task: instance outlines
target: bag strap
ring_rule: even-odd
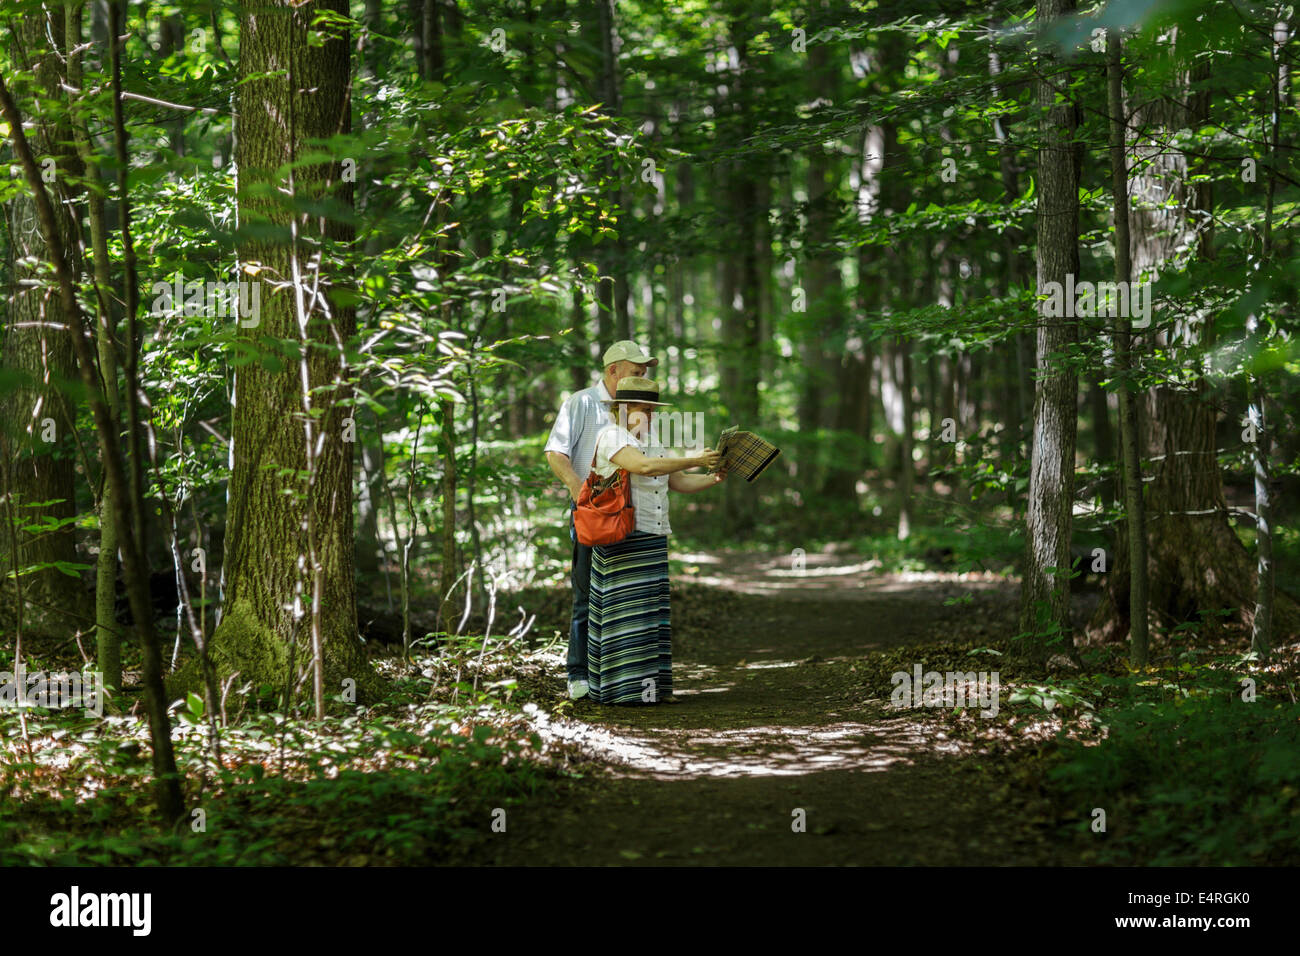
[[[630,505],[630,477],[626,469],[620,468],[611,461],[614,468],[610,475],[602,477],[596,472],[595,467],[600,439],[608,429],[618,427],[616,422],[607,422],[598,432],[589,475],[587,480],[591,488],[591,494],[593,498],[611,489],[622,485],[624,492],[623,496]]]
[[[600,494],[609,489],[618,487],[628,473],[623,469],[616,468],[609,476],[601,477],[593,470],[592,475],[592,490],[593,496]]]

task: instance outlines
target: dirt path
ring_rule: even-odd
[[[507,832],[492,835],[473,851],[474,862],[493,864],[949,865],[1042,864],[1065,862],[1041,798],[1010,786],[998,761],[975,754],[969,743],[949,738],[935,723],[893,710],[863,687],[857,668],[880,651],[943,639],[959,621],[964,634],[1001,632],[1014,625],[1014,591],[993,580],[962,580],[953,575],[885,576],[857,563],[816,555],[801,576],[759,559],[723,559],[683,578],[752,596],[725,615],[710,615],[697,599],[678,612],[675,589],[674,627],[683,637],[673,656],[677,705],[616,709],[581,701],[554,717],[544,702],[537,719],[544,735],[575,742],[596,759],[582,778],[565,782],[558,793],[525,801],[509,810]],[[972,604],[946,606],[944,600],[970,592]],[[805,833],[791,826],[802,815]]]

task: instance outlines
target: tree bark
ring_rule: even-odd
[[[800,429],[808,435],[828,425],[826,391],[833,382],[831,356],[835,349],[842,319],[842,287],[837,255],[832,250],[835,213],[835,192],[839,179],[838,162],[826,152],[821,141],[809,145],[807,173],[807,221],[803,267],[807,296],[804,334],[802,343],[804,380],[798,410]],[[835,73],[829,49],[825,44],[813,44],[807,51],[811,99],[829,103],[835,95]]]
[[[240,225],[275,229],[273,234],[246,239],[240,244],[241,279],[262,282],[260,318],[254,327],[240,320],[239,337],[263,359],[238,366],[235,379],[232,466],[223,573],[226,585],[222,617],[212,641],[212,659],[220,676],[238,673],[243,681],[280,688],[302,679],[292,668],[313,660],[304,647],[309,625],[319,652],[325,694],[337,692],[351,679],[359,701],[377,695],[381,683],[366,659],[357,635],[353,558],[352,443],[344,439],[347,397],[340,347],[355,333],[355,311],[330,300],[330,291],[340,281],[330,245],[344,245],[354,238],[351,225],[301,214],[265,197],[266,188],[287,189],[275,172],[307,148],[309,140],[350,133],[349,38],[327,27],[313,43],[311,21],[323,9],[347,15],[346,0],[313,0],[299,5],[280,0],[241,8],[237,152]],[[294,169],[293,194],[353,204],[352,184],[344,182],[339,161]],[[271,339],[302,342],[303,363],[273,361]],[[321,274],[305,275],[307,262]],[[303,388],[310,389],[311,415]]]
[[[21,382],[0,399],[0,423],[12,484],[5,491],[12,496],[18,527],[54,520],[64,521],[76,515],[75,414],[63,391],[66,383],[75,378],[76,366],[71,340],[64,330],[69,319],[57,295],[40,277],[42,264],[51,260],[34,200],[21,193],[9,203],[9,233],[12,243],[9,321],[0,350],[4,370],[19,377]],[[64,18],[56,7],[24,20],[15,28],[22,40],[13,50],[16,64],[28,57],[39,96],[35,117],[43,134],[37,143],[43,157],[53,158],[57,177],[51,185],[65,200],[70,192],[68,175],[81,176],[81,164],[66,115],[43,116],[39,99],[63,99],[59,61],[64,48]],[[23,575],[24,627],[28,634],[62,638],[82,627],[92,610],[80,575],[49,568]],[[54,532],[18,532],[17,554],[6,554],[0,564],[5,571],[51,562],[75,563],[77,559],[73,526],[68,523]],[[62,245],[74,256],[74,226],[64,201],[53,206]],[[55,47],[50,47],[47,31],[53,36]]]
[[[1262,659],[1270,654],[1273,642],[1273,615],[1275,600],[1275,571],[1273,559],[1273,511],[1271,485],[1272,428],[1268,397],[1261,374],[1254,372],[1249,379],[1251,398],[1249,415],[1257,430],[1253,461],[1256,521],[1256,592],[1252,624],[1252,650]],[[1269,167],[1262,249],[1262,267],[1271,266],[1273,257],[1273,226],[1281,132],[1281,101],[1289,84],[1289,72],[1283,61],[1282,52],[1290,31],[1287,21],[1278,21],[1273,27],[1270,124]],[[1256,319],[1260,352],[1267,348],[1267,324]]]
[[[1073,318],[1048,316],[1044,301],[1037,336],[1038,377],[1035,389],[1034,427],[1026,524],[1027,549],[1021,596],[1020,629],[1029,634],[1031,654],[1044,658],[1051,634],[1064,632],[1067,648],[1071,648],[1068,575],[1071,565],[1070,541],[1074,490],[1074,464],[1077,418],[1077,381],[1074,372],[1058,358],[1077,337]],[[1049,282],[1064,284],[1068,274],[1078,275],[1078,179],[1073,143],[1077,120],[1074,105],[1067,101],[1057,103],[1057,90],[1069,87],[1056,56],[1043,49],[1038,54],[1040,79],[1036,82],[1040,119],[1039,177],[1040,181],[1037,220],[1037,276],[1040,295]],[[1074,14],[1075,0],[1046,0],[1038,5],[1037,24],[1041,36],[1059,19]]]
[[[1009,393],[1006,403],[1005,432],[1001,444],[1003,468],[1010,472],[1015,472],[1025,455],[1025,438],[1030,422],[1031,406],[1028,398],[1033,361],[1028,347],[1028,335],[1017,331],[1008,342],[1007,373]],[[1020,196],[1019,177],[1020,168],[1016,161],[1016,151],[1006,130],[1006,114],[996,114],[992,119],[994,136],[998,143],[999,170],[1005,202],[1014,203]],[[1009,227],[1002,232],[1004,261],[1005,295],[1021,287],[1025,280],[1020,247],[1024,240],[1023,230],[1018,227]],[[992,93],[994,100],[1002,100],[1004,92],[997,78],[1002,74],[1001,56],[995,43],[991,40],[989,59],[989,73],[994,82]],[[1008,490],[1008,502],[1014,510],[1019,508],[1019,496],[1012,485]]]
[[[442,486],[443,521],[442,554],[439,591],[441,630],[450,630],[446,610],[459,573],[455,535],[457,475],[456,467],[455,404],[449,399],[442,399],[439,404],[441,415],[441,425],[440,438],[444,463],[444,470]],[[412,531],[414,535],[415,515],[411,513]]]
[[[372,410],[366,409],[363,414],[362,406],[354,406],[353,411],[360,448],[360,472],[357,484],[357,529],[355,547],[356,572],[359,579],[366,579],[378,574],[384,549],[380,538],[378,516],[381,503],[380,486],[386,480],[384,464],[382,422]],[[364,415],[366,427],[359,421]]]
[[[1092,419],[1093,449],[1096,460],[1100,462],[1109,462],[1115,459],[1115,441],[1110,416],[1108,393],[1102,382],[1103,371],[1095,371],[1088,376],[1088,395],[1089,411]],[[1103,505],[1109,508],[1115,502],[1114,485],[1111,481],[1102,481],[1099,491]]]
[[[736,227],[737,253],[726,258],[723,267],[722,337],[724,346],[719,354],[722,388],[734,424],[756,423],[759,413],[759,370],[761,314],[763,299],[758,244],[765,212],[761,207],[756,171],[751,165],[732,161],[727,170],[728,201]],[[734,91],[730,105],[740,137],[746,136],[755,94],[748,51],[749,26],[741,19],[731,22],[730,41],[737,51]],[[752,528],[754,520],[751,495],[745,481],[724,482],[726,521],[733,532]]]
[[[140,494],[131,492],[111,416],[101,394],[85,318],[77,299],[75,280],[61,238],[56,213],[42,182],[40,170],[24,134],[22,118],[0,74],[0,110],[8,124],[15,151],[36,201],[37,212],[58,283],[60,303],[68,319],[79,378],[90,404],[106,475],[118,508],[118,524],[122,534],[123,567],[133,622],[140,636],[143,654],[143,681],[151,736],[154,798],[160,815],[169,826],[180,818],[184,805],[170,737],[170,725],[162,681],[160,656],[153,622],[143,550],[129,518],[128,509],[143,510]],[[123,147],[119,62],[116,43],[112,44],[115,127],[120,151]],[[117,7],[109,9],[113,36],[117,35]],[[120,197],[123,221],[127,216],[126,195]],[[135,399],[128,395],[128,407]]]
[[[599,320],[600,350],[604,350],[616,339],[631,339],[635,337],[629,311],[630,288],[628,279],[627,230],[631,219],[625,201],[626,192],[621,181],[616,179],[614,160],[609,156],[603,165],[606,184],[611,191],[612,204],[619,219],[616,225],[617,238],[612,241],[606,239],[601,243],[599,296],[600,306]],[[600,96],[605,114],[617,117],[621,111],[618,65],[619,40],[615,15],[615,0],[595,0],[594,23],[601,53]]]
[[[1146,455],[1151,464],[1151,478],[1147,483],[1149,609],[1153,618],[1168,627],[1197,619],[1202,612],[1233,606],[1237,623],[1252,625],[1256,586],[1254,562],[1230,524],[1218,459],[1215,403],[1203,379],[1190,386],[1161,385],[1146,395]],[[1142,104],[1129,110],[1129,149],[1141,173],[1131,178],[1132,275],[1135,282],[1148,281],[1162,269],[1185,267],[1191,260],[1214,258],[1210,182],[1194,182],[1187,156],[1167,144],[1172,131],[1187,127],[1198,128],[1210,118],[1208,90],[1190,92],[1192,83],[1209,77],[1212,65],[1202,58],[1192,73],[1182,71],[1175,95],[1156,97],[1130,90],[1128,95]],[[1107,588],[1089,624],[1089,634],[1103,641],[1121,640],[1130,630],[1130,582],[1127,538],[1122,538],[1114,571],[1108,575]],[[1177,354],[1204,336],[1208,348],[1213,328],[1186,322],[1155,336],[1159,347]],[[1300,623],[1295,602],[1283,598],[1275,608],[1289,626]],[[1173,38],[1170,55],[1188,60]]]
[[[1117,378],[1119,382],[1122,496],[1127,522],[1116,540],[1127,541],[1126,555],[1129,568],[1140,570],[1129,574],[1130,642],[1131,665],[1136,669],[1147,666],[1149,638],[1146,505],[1143,496],[1138,396],[1129,380],[1132,366],[1132,325],[1118,315],[1112,327]],[[1126,117],[1124,112],[1122,39],[1117,29],[1111,28],[1107,41],[1108,65],[1108,103],[1113,204],[1114,208],[1115,278],[1117,283],[1130,283],[1132,275],[1130,245],[1130,212],[1126,147]],[[1118,555],[1112,565],[1119,563]]]
[[[104,185],[94,153],[86,117],[75,112],[81,104],[81,93],[68,93],[74,112],[72,117],[73,135],[88,184],[86,199],[91,245],[91,258],[97,315],[96,340],[104,400],[116,434],[120,429],[119,360],[115,335],[116,321],[107,241],[108,227],[106,215]],[[118,512],[111,485],[104,481],[99,502],[100,539],[96,567],[95,611],[97,662],[106,689],[115,694],[122,685],[121,632],[116,619],[116,585],[118,573]],[[84,2],[78,0],[65,7],[65,27],[68,40],[67,63],[69,86],[78,91],[83,88],[82,56],[77,50],[83,33]]]
[[[897,380],[901,394],[902,426],[900,434],[899,500],[897,534],[898,540],[909,540],[913,518],[913,505],[915,478],[914,449],[914,426],[915,414],[913,392],[913,371],[910,339],[899,339],[895,360],[897,364]]]

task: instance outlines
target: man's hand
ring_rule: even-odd
[[[553,473],[562,483],[569,493],[572,500],[576,502],[581,491],[585,478],[577,475],[572,466],[567,456],[557,452],[547,452],[546,457]]]

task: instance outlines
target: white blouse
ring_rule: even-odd
[[[668,535],[671,531],[669,523],[669,475],[645,476],[629,473],[631,478],[632,502],[635,513],[635,530],[655,535]],[[619,467],[610,460],[623,448],[629,446],[635,447],[648,457],[666,457],[664,448],[657,446],[648,446],[628,430],[612,422],[602,430],[597,438],[593,469],[602,478],[610,476]]]

